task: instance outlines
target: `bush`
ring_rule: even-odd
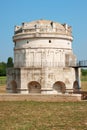
[[[0,64],[0,76],[6,76],[6,65],[7,67],[6,63],[2,62]]]
[[[87,69],[81,69],[81,72],[82,76],[86,76],[87,74]]]

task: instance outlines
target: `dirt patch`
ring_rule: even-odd
[[[6,85],[0,85],[0,93],[6,93]]]
[[[82,81],[81,83],[81,87],[83,91],[87,91],[87,81]]]

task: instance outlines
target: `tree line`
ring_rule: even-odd
[[[14,58],[10,57],[7,59],[7,63],[5,62],[0,62],[0,76],[6,76],[6,69],[10,67],[13,67],[13,59]]]

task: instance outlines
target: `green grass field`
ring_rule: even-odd
[[[11,102],[7,101],[1,101],[0,104],[0,130],[87,130],[87,103],[86,101],[76,102],[54,102],[56,103],[50,102],[42,102],[16,101]],[[5,87],[6,83],[4,82],[4,84],[1,84],[0,89],[0,93],[4,93],[5,91]],[[87,90],[87,81],[82,81],[82,85],[85,90]],[[1,79],[2,79],[5,81],[6,81],[6,77],[2,77]]]
[[[0,85],[5,85],[6,83],[6,76],[0,76]]]
[[[87,102],[64,102],[58,103],[60,102],[55,103],[45,102],[34,102],[22,101],[20,102],[0,102],[0,130],[87,130]]]
[[[81,76],[81,81],[87,81],[87,75],[85,76]]]

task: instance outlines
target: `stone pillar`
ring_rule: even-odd
[[[80,79],[80,69],[79,68],[75,68],[75,71],[76,79],[78,82],[78,89],[82,88],[81,87],[80,84],[81,86]]]

